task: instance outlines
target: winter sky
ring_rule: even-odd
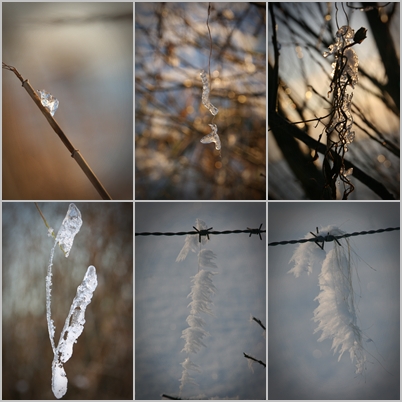
[[[191,360],[202,372],[190,372],[197,385],[185,384],[181,397],[200,399],[218,398],[266,399],[266,369],[258,363],[253,364],[254,374],[249,368],[243,352],[266,362],[266,339],[260,326],[249,319],[252,314],[266,324],[266,236],[264,232],[261,241],[257,235],[239,234],[214,235],[203,247],[211,250],[216,254],[217,274],[213,276],[213,283],[216,288],[216,294],[212,296],[214,317],[200,314],[205,321],[204,329],[210,334],[204,340],[205,346],[198,353],[189,355]],[[183,262],[175,262],[184,244],[185,236],[136,236],[135,241],[135,377],[135,399],[161,399],[162,393],[177,397],[183,370],[181,364],[187,356],[182,350],[185,343],[181,336],[184,329],[188,327],[186,319],[190,311],[188,307],[190,300],[187,296],[191,290],[191,279],[197,272],[197,255],[191,251]],[[136,203],[135,207],[135,232],[168,232],[191,231],[198,217],[216,231],[256,228],[262,223],[266,230],[266,203],[213,203],[209,202],[171,203]]]
[[[400,395],[400,231],[350,237],[352,247],[356,253],[353,258],[357,265],[358,277],[353,278],[358,317],[363,334],[363,345],[367,352],[367,369],[363,375],[355,376],[356,367],[346,352],[338,363],[338,354],[333,354],[330,340],[316,342],[322,332],[313,334],[317,324],[311,319],[319,303],[313,299],[319,294],[318,277],[320,268],[315,267],[311,275],[303,274],[297,278],[287,272],[294,266],[289,261],[298,245],[268,246],[268,325],[269,331],[268,368],[268,399],[333,399],[337,400],[350,399],[399,399]],[[302,239],[311,231],[315,232],[317,227],[336,225],[346,233],[400,226],[400,203],[285,203],[269,203],[268,210],[269,233],[268,242]],[[323,248],[327,252],[334,246],[327,242]],[[375,342],[366,342],[369,338]]]

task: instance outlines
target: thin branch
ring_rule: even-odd
[[[264,366],[265,369],[266,367],[266,363],[263,362],[263,361],[256,359],[253,357],[243,352],[245,358],[252,360]]]
[[[274,57],[275,61],[273,71],[273,77],[274,89],[272,92],[272,99],[270,103],[269,107],[276,111],[277,111],[279,80],[279,52],[276,33],[276,22],[274,13],[273,4],[269,2],[269,9],[271,17],[272,27],[273,35],[272,33],[272,38],[274,49]]]
[[[71,142],[62,130],[51,114],[42,104],[40,99],[35,90],[30,84],[28,79],[24,79],[15,67],[6,64],[2,61],[2,68],[13,72],[21,82],[23,86],[48,121],[50,125],[66,147],[93,185],[103,199],[108,200],[112,199],[106,190],[81,154],[79,150],[75,148]]]
[[[252,321],[253,320],[259,324],[265,331],[266,329],[266,327],[262,324],[261,320],[256,318],[257,317],[252,317]]]

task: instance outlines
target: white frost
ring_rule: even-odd
[[[322,265],[319,279],[320,293],[315,299],[319,304],[314,313],[314,321],[319,324],[313,333],[322,332],[318,340],[332,339],[332,347],[334,354],[338,352],[340,360],[344,352],[348,352],[352,361],[356,360],[356,374],[362,374],[365,367],[366,356],[362,343],[362,333],[359,327],[354,300],[354,292],[352,279],[353,267],[349,242],[347,238],[337,239],[340,244],[333,240],[333,249],[326,254],[313,242],[300,244],[293,255],[291,261],[295,262],[295,266],[289,271],[297,277],[304,271],[308,273],[312,273],[312,268],[315,263]],[[345,233],[333,225],[320,230],[317,236],[339,236]],[[311,233],[305,238],[311,238]]]

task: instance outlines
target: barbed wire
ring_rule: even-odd
[[[269,246],[273,246],[291,244],[311,242],[317,242],[315,243],[321,242],[321,243],[333,241],[337,241],[337,239],[346,238],[354,236],[365,235],[379,233],[388,232],[398,230],[400,230],[400,227],[396,227],[394,228],[390,228],[374,230],[355,232],[336,236],[328,234],[327,236],[317,236],[312,233],[314,237],[308,239],[292,240],[288,241],[272,242],[267,245]]]
[[[260,238],[261,241],[262,239],[261,233],[266,233],[266,230],[261,229],[263,224],[260,224],[259,228],[254,229],[248,228],[248,226],[246,230],[235,230],[215,231],[211,231],[213,227],[207,229],[199,230],[193,226],[196,231],[180,232],[145,232],[135,233],[135,236],[172,236],[195,235],[199,235],[199,242],[201,242],[202,236],[206,236],[209,240],[209,235],[231,234],[244,233],[249,233],[249,238],[253,234],[257,234]]]

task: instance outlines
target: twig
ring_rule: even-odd
[[[49,232],[54,239],[56,239],[56,235],[53,229],[48,225],[47,221],[39,207],[37,203],[36,202],[34,203],[44,222],[46,227],[49,229],[48,234]],[[62,252],[66,255],[66,253],[61,244],[59,242],[59,246]],[[52,229],[52,232],[50,233],[50,229]]]
[[[166,398],[172,400],[180,400],[183,398],[170,396],[166,394],[165,394],[160,395],[164,398]]]
[[[272,92],[272,99],[268,107],[276,111],[277,111],[277,106],[278,99],[277,95],[279,86],[279,52],[276,33],[276,22],[274,13],[273,4],[269,2],[269,9],[271,17],[272,27],[273,35],[272,33],[272,38],[274,49],[274,56],[275,60],[274,69],[274,88]]]
[[[108,200],[112,199],[106,190],[81,154],[79,150],[75,148],[48,110],[43,106],[40,99],[35,90],[30,84],[28,79],[24,79],[15,67],[6,64],[2,61],[2,68],[13,72],[22,83],[22,85],[41,111],[55,132],[59,137],[83,171],[103,199]]]
[[[262,365],[266,368],[266,363],[263,362],[263,361],[255,359],[255,358],[243,352],[245,358],[252,360]]]
[[[256,318],[257,317],[252,317],[252,321],[253,320],[259,324],[265,331],[266,329],[266,327],[262,324],[261,320]]]

